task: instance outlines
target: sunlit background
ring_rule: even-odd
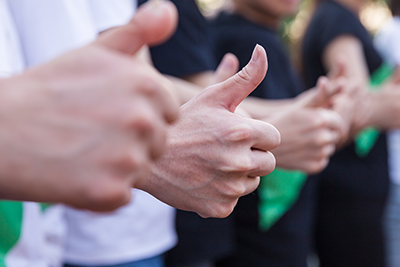
[[[374,1],[370,1],[364,7],[360,18],[365,27],[373,34],[389,19],[392,17],[385,0],[376,0]],[[299,13],[293,18],[289,18],[282,24],[282,33],[283,37],[288,39],[292,43],[297,43],[304,31],[312,10],[311,0],[304,0],[301,5]],[[208,17],[215,15],[220,9],[229,7],[229,0],[197,0],[199,6],[203,14]]]

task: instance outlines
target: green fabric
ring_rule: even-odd
[[[262,177],[260,185],[258,189],[259,199],[260,197],[259,212],[260,218],[259,225],[260,229],[264,231],[269,230],[292,206],[296,201],[307,178],[306,174],[300,171],[292,171],[276,168],[272,173],[267,176]]]
[[[42,212],[45,212],[48,208],[52,206],[54,204],[48,203],[40,203],[40,205]]]
[[[260,203],[258,208],[260,217],[259,226],[261,230],[266,231],[270,229],[293,205],[296,201],[307,178],[306,174],[300,171],[292,171],[276,168],[271,174],[262,178],[258,191],[260,199]],[[374,145],[380,133],[377,129],[371,128],[366,128],[356,136],[355,140],[356,148],[356,153],[361,157],[366,157]],[[371,76],[370,84],[371,91],[376,91],[383,82],[390,78],[393,72],[393,67],[383,63],[380,68]]]
[[[356,154],[360,157],[366,157],[369,153],[375,144],[379,136],[380,132],[379,130],[372,127],[369,127],[360,132],[354,139],[355,145]],[[390,65],[384,63],[384,64],[380,65],[382,66],[371,75],[370,84],[370,91],[376,91],[380,88],[379,86],[391,77],[393,73],[394,68]]]
[[[17,242],[20,236],[22,224],[23,214],[23,202],[4,201],[0,201],[0,267],[6,267],[5,262],[5,258],[8,252]]]

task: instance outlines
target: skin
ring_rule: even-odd
[[[178,106],[161,82],[159,73],[131,57],[143,44],[160,42],[173,33],[176,23],[176,11],[174,6],[166,3],[157,7],[150,5],[145,6],[128,25],[110,31],[92,44],[65,55],[47,64],[30,70],[21,75],[0,81],[1,95],[0,122],[2,126],[0,133],[1,162],[0,167],[0,197],[6,199],[45,202],[62,202],[76,207],[102,211],[116,208],[128,202],[130,198],[130,188],[142,179],[147,179],[151,163],[164,152],[167,126],[177,119]],[[152,18],[151,23],[142,23],[144,17]]]
[[[244,101],[241,106],[254,117],[273,124],[281,132],[282,142],[280,146],[272,151],[277,158],[277,166],[287,169],[301,170],[310,174],[319,172],[324,169],[329,161],[329,157],[335,152],[336,148],[345,142],[349,129],[347,114],[352,114],[350,102],[350,98],[339,94],[347,82],[338,76],[329,80],[325,78],[313,89],[308,91],[293,99],[269,101],[270,105],[266,107],[265,100],[255,99]],[[234,0],[233,8],[235,12],[255,23],[270,28],[277,28],[281,20],[285,17],[297,13],[300,0]],[[343,112],[343,116],[337,111]]]
[[[353,100],[355,109],[352,124],[350,136],[353,136],[365,127],[373,126],[385,130],[400,127],[400,121],[397,115],[400,111],[400,107],[399,102],[400,92],[399,80],[400,74],[398,70],[391,80],[384,84],[379,92],[375,93],[368,92],[369,74],[361,43],[357,38],[347,35],[343,35],[336,38],[328,45],[323,53],[323,62],[326,69],[332,73],[334,71],[338,58],[344,58],[346,62],[347,67],[342,70],[342,76],[346,77],[353,84],[348,90],[348,94]],[[352,10],[357,14],[360,12],[362,5],[368,1],[352,0],[338,0],[338,2]]]
[[[0,174],[0,196],[5,199],[24,200],[46,202],[60,202],[80,208],[102,211],[112,210],[128,202],[130,198],[130,188],[135,187],[146,191],[163,201],[175,207],[197,212],[205,217],[225,217],[231,212],[239,197],[252,191],[258,186],[259,176],[269,174],[275,166],[275,158],[269,151],[280,143],[280,133],[270,124],[245,118],[234,113],[236,107],[259,83],[265,75],[267,68],[266,52],[260,47],[256,47],[253,59],[245,69],[227,80],[223,73],[216,77],[219,83],[206,89],[179,109],[170,93],[172,84],[136,55],[143,45],[154,45],[168,37],[175,28],[177,15],[174,6],[167,1],[148,4],[141,8],[129,24],[105,32],[93,43],[16,77],[0,81],[1,97],[0,119],[2,124],[0,146],[1,153]],[[180,119],[170,126],[176,119],[178,112]],[[166,153],[159,157],[166,148]]]
[[[180,209],[187,210],[192,210],[191,206],[199,206],[196,210],[202,217],[225,217],[231,213],[239,197],[247,194],[255,190],[259,183],[259,176],[265,175],[271,172],[275,165],[275,158],[269,151],[277,146],[281,140],[277,130],[268,123],[243,117],[234,113],[236,108],[240,103],[264,78],[267,68],[266,53],[262,47],[257,46],[249,63],[242,71],[225,81],[207,88],[180,108],[180,120],[169,129],[168,148],[166,154],[153,166],[151,178],[138,187],[159,198],[160,200]]]

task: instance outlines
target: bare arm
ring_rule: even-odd
[[[346,59],[346,70],[342,73],[347,79],[351,85],[348,94],[352,99],[355,105],[355,111],[350,136],[353,136],[365,127],[374,126],[385,130],[390,128],[399,127],[400,120],[396,114],[400,114],[400,99],[399,86],[394,83],[388,83],[382,86],[382,90],[376,93],[368,92],[369,80],[369,74],[366,61],[363,52],[363,48],[361,42],[355,37],[345,35],[337,38],[328,45],[323,54],[323,63],[328,72],[334,72],[335,65],[339,57]]]

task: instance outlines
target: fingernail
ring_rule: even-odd
[[[258,44],[257,44],[254,49],[253,52],[251,60],[254,62],[258,62],[256,61],[258,60],[260,56],[260,52],[261,46]]]
[[[150,9],[154,12],[159,11],[160,8],[162,3],[166,1],[164,0],[149,0],[147,6],[145,7]]]

